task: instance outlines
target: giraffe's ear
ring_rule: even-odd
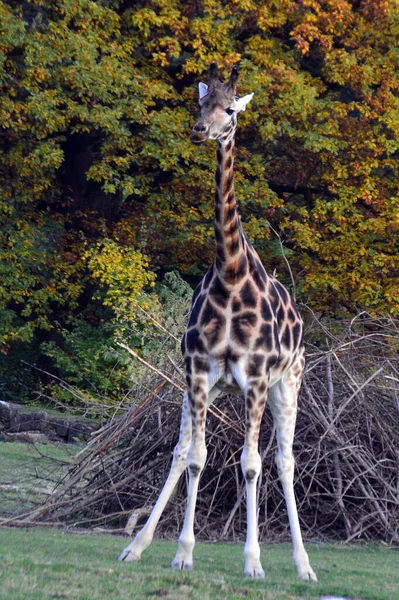
[[[235,99],[235,110],[236,112],[245,111],[246,107],[246,106],[251,100],[254,94],[252,93],[243,97]]]
[[[208,86],[205,84],[201,82],[199,84],[199,93],[200,99],[207,95],[208,91]]]

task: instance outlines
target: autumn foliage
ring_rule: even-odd
[[[196,85],[212,59],[227,68],[240,63],[239,93],[256,93],[250,107],[239,119],[235,182],[243,223],[267,267],[286,280],[287,272],[271,226],[279,232],[296,279],[297,297],[324,315],[367,309],[370,313],[399,315],[399,210],[398,206],[399,106],[399,10],[395,2],[358,0],[188,0],[97,0],[0,1],[0,335],[4,357],[9,357],[22,342],[41,356],[50,343],[66,349],[65,335],[84,325],[94,337],[106,323],[115,323],[122,309],[134,312],[141,302],[145,309],[157,295],[151,286],[168,271],[177,270],[193,284],[205,271],[213,258],[213,196],[214,146],[194,147],[187,137],[198,113]]]

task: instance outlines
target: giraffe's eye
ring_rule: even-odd
[[[230,117],[235,111],[233,109],[229,108],[228,107],[225,111]]]

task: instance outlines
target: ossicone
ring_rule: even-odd
[[[229,80],[228,79],[227,86],[228,90],[235,94],[236,90],[237,83],[239,76],[239,69],[237,65],[235,65],[232,69]]]
[[[218,80],[218,68],[217,64],[214,60],[210,65],[208,71],[208,81],[209,85]]]

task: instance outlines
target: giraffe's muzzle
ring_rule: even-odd
[[[190,137],[191,142],[195,144],[196,145],[201,145],[205,143],[208,139],[208,137],[201,137],[191,134]]]
[[[199,145],[204,144],[209,138],[209,131],[207,127],[198,121],[195,126],[193,128],[190,134],[190,139],[194,144]]]

